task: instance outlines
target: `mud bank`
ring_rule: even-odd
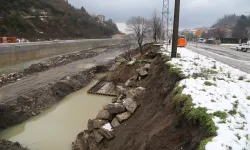
[[[157,55],[157,57],[153,59],[148,71],[148,75],[146,77],[139,79],[135,77],[140,66],[132,65],[123,66],[112,72],[110,76],[117,77],[111,79],[119,82],[118,85],[122,86],[123,91],[119,86],[120,94],[115,104],[111,104],[104,106],[104,110],[100,111],[99,115],[94,119],[89,121],[88,130],[85,130],[77,135],[76,141],[74,144],[73,150],[135,150],[145,150],[143,149],[152,150],[178,150],[182,149],[189,150],[196,150],[199,146],[200,142],[206,137],[206,133],[200,128],[198,124],[194,124],[186,119],[179,113],[183,106],[176,107],[173,101],[173,91],[177,82],[180,81],[180,77],[176,73],[172,72],[168,66],[164,63],[164,59],[161,55]],[[130,95],[132,91],[138,88],[146,90],[141,94]],[[112,114],[115,106],[113,105],[121,105],[120,108],[114,110],[120,110],[117,115]],[[129,97],[134,105],[133,109],[131,109],[132,105],[126,106]],[[94,122],[101,122],[99,128],[95,128]],[[100,115],[104,113],[112,115]],[[143,62],[142,60],[136,62]],[[127,109],[123,109],[124,106]],[[119,72],[118,74],[114,72]]]
[[[0,77],[0,87],[6,85],[10,83],[13,83],[33,73],[41,72],[46,70],[67,64],[78,60],[90,58],[106,52],[108,52],[116,49],[120,47],[117,45],[113,45],[115,46],[108,46],[90,49],[88,50],[81,50],[83,51],[68,54],[56,56],[43,61],[32,64],[26,68],[23,69],[17,72],[13,72],[8,74],[1,74]]]
[[[4,140],[0,140],[0,150],[29,150],[26,148],[24,148],[17,142],[14,143],[9,141]]]

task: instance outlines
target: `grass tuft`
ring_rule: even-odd
[[[247,100],[250,100],[250,96],[247,96]]]
[[[201,141],[199,146],[197,150],[205,150],[205,146],[208,145],[206,144],[212,141],[212,138],[207,138]]]
[[[234,108],[232,111],[231,109],[228,113],[233,116],[233,115],[237,114],[237,112]]]
[[[237,79],[240,80],[244,80],[246,78],[243,76],[241,76]]]
[[[216,86],[216,84],[214,84],[208,81],[207,81],[203,83],[207,86]]]
[[[225,112],[219,111],[217,111],[212,114],[217,117],[218,117],[223,120],[225,120],[227,117],[227,113]]]

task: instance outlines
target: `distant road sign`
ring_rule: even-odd
[[[198,30],[195,32],[195,36],[200,37],[201,37],[202,33],[202,31],[200,30]]]

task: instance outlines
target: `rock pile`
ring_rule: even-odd
[[[142,96],[146,88],[140,87],[135,87],[137,83],[135,82],[147,76],[150,65],[146,64],[145,66],[136,70],[138,74],[130,78],[125,84],[125,86],[117,86],[117,91],[118,97],[112,99],[112,103],[107,104],[103,106],[103,110],[99,111],[99,112],[96,118],[88,121],[88,129],[78,134],[76,141],[72,146],[72,149],[77,150],[92,150],[97,149],[98,145],[105,143],[105,141],[111,140],[116,137],[113,132],[113,129],[120,125],[134,114],[139,106],[139,104],[136,100],[137,97]]]

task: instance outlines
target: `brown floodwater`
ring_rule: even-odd
[[[71,143],[75,141],[76,135],[83,130],[87,129],[87,123],[88,119],[95,118],[99,110],[101,110],[103,105],[107,103],[111,102],[112,97],[100,96],[87,94],[87,90],[98,81],[93,82],[87,87],[69,95],[59,103],[35,117],[34,117],[23,123],[12,127],[2,132],[0,135],[1,138],[12,141],[16,141],[27,147],[31,150],[71,150]]]

